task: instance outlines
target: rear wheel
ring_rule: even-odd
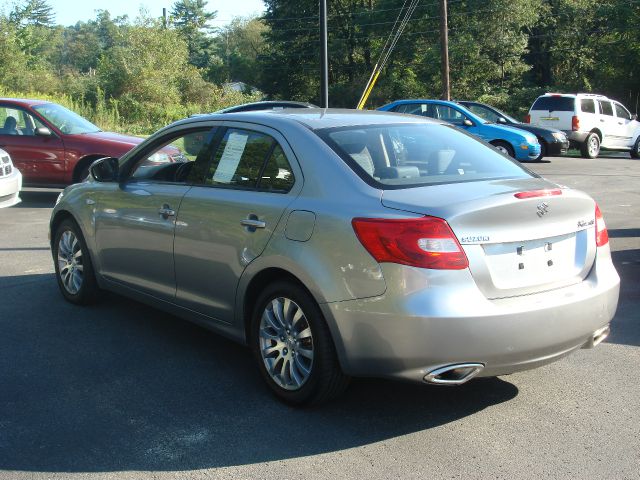
[[[53,253],[56,277],[61,292],[68,302],[79,304],[89,304],[95,300],[99,289],[96,282],[92,264],[87,247],[79,227],[72,219],[68,218],[61,222],[54,233]]]
[[[638,159],[639,157],[640,159],[640,137],[638,137],[630,153],[632,158]]]
[[[509,143],[502,141],[496,141],[492,143],[496,149],[508,155],[513,158],[515,158],[515,153],[513,148]]]
[[[292,282],[284,281],[269,285],[259,297],[252,317],[251,332],[251,346],[261,374],[270,388],[278,398],[287,403],[296,405],[317,404],[330,400],[344,391],[348,384],[348,378],[341,371],[331,336],[322,314],[314,299],[300,286]]]
[[[599,155],[600,147],[600,139],[596,133],[590,133],[580,147],[581,153],[584,158],[595,158]]]

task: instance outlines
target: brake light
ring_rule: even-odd
[[[353,218],[352,225],[357,237],[370,254],[380,263],[384,262],[395,263],[425,268],[459,270],[468,268],[468,260],[457,239],[446,221],[440,218],[427,216],[413,219],[393,219]]]
[[[579,126],[579,117],[577,116],[572,116],[572,131],[578,131],[580,127]]]
[[[608,233],[604,220],[603,216],[597,204],[596,205],[595,209],[596,231],[596,243],[597,247],[601,247],[607,244],[609,240]]]
[[[538,197],[554,196],[563,194],[561,189],[544,189],[540,190],[535,190],[515,193],[514,196],[519,199],[524,199]]]
[[[531,122],[531,118],[530,114],[528,114],[525,116],[524,123],[530,124]]]

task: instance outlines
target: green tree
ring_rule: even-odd
[[[217,12],[207,10],[207,0],[178,0],[173,5],[171,12],[171,22],[180,35],[187,43],[189,55],[189,62],[199,68],[207,68],[211,55],[210,51],[212,43],[211,34],[215,29],[211,26],[211,22],[215,17]]]

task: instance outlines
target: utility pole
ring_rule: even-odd
[[[441,39],[441,64],[442,76],[443,92],[442,99],[449,101],[451,96],[450,91],[449,62],[448,49],[448,35],[447,12],[447,0],[440,0],[440,13],[441,17],[440,21]]]
[[[320,108],[328,108],[328,58],[327,35],[327,0],[320,0],[319,9],[320,7],[320,34],[321,58],[320,71],[321,75],[320,84]]]
[[[167,9],[165,8],[162,9],[163,13],[163,26],[166,30],[167,26]]]

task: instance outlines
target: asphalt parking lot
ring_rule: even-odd
[[[557,158],[527,167],[554,181],[586,191],[598,201],[609,229],[614,261],[622,279],[620,305],[608,340],[593,350],[581,350],[560,361],[540,369],[493,379],[480,379],[456,388],[411,385],[372,379],[355,380],[344,397],[321,408],[296,410],[278,403],[264,387],[246,349],[175,317],[111,294],[93,307],[76,307],[64,302],[57,289],[47,239],[47,223],[57,192],[24,191],[22,205],[0,211],[0,479],[91,478],[135,479],[202,478],[358,478],[546,479],[573,478],[640,479],[640,213],[640,162],[622,154],[597,159]]]

